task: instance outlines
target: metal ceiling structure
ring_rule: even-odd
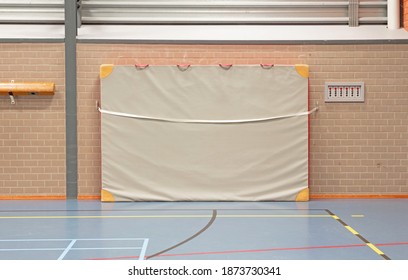
[[[0,23],[14,23],[35,24],[39,23],[44,24],[53,24],[57,23],[62,24],[64,23],[64,0],[0,0]]]
[[[79,24],[127,24],[131,25],[142,24],[159,24],[166,25],[179,24],[183,25],[202,24],[223,24],[227,25],[246,24],[277,25],[281,24],[298,25],[307,25],[311,24],[326,25],[334,24],[356,26],[363,24],[387,25],[387,1],[381,0],[320,1],[316,0],[288,0],[284,1],[272,0],[120,0],[116,1],[106,0],[77,0]],[[64,0],[0,0],[0,23],[37,24],[64,24]]]

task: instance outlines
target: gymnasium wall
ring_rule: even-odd
[[[403,5],[403,25],[408,32],[408,0],[404,0]]]
[[[56,90],[54,96],[15,96],[16,105],[11,105],[8,96],[0,96],[0,198],[20,197],[37,198],[45,196],[55,198],[65,197],[65,103],[64,80],[64,44],[32,44],[0,43],[0,82],[9,82],[13,80],[17,82],[55,82]]]
[[[131,65],[136,64],[160,65],[185,63],[200,65],[214,65],[219,63],[248,64],[270,63],[279,64],[292,64],[301,63],[310,65],[310,103],[312,108],[318,100],[320,111],[311,117],[310,184],[312,197],[337,194],[394,195],[408,194],[408,45],[401,44],[389,45],[207,45],[164,45],[78,44],[78,84],[79,180],[79,195],[85,197],[99,196],[101,183],[100,176],[100,117],[95,107],[95,103],[99,98],[99,64]],[[366,102],[361,104],[325,104],[323,99],[324,85],[325,81],[364,81],[366,86]]]
[[[337,195],[408,195],[408,44],[310,45],[187,45],[89,44],[79,43],[78,48],[78,181],[80,198],[96,198],[100,196],[101,179],[100,136],[100,116],[96,109],[96,102],[99,98],[99,64],[112,63],[117,65],[148,64],[157,65],[187,63],[199,65],[212,65],[220,63],[247,64],[269,63],[282,64],[310,64],[310,103],[312,108],[318,100],[320,109],[317,114],[311,116],[310,177],[311,198]],[[47,44],[43,43],[0,43],[0,81],[48,81],[56,83],[56,93],[53,97],[28,96],[16,98],[16,105],[11,105],[7,97],[0,97],[0,198],[21,197],[49,197],[60,198],[65,196],[65,104],[64,73],[64,43]],[[366,86],[366,102],[361,104],[326,104],[323,99],[325,81],[364,81]]]

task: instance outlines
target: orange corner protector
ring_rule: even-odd
[[[295,68],[299,75],[305,78],[309,78],[309,66],[305,64],[299,64],[295,65]]]
[[[102,79],[107,77],[113,72],[114,66],[113,64],[102,64],[100,67],[100,78]]]
[[[101,201],[104,202],[114,202],[115,200],[114,196],[113,195],[113,194],[106,190],[102,189],[101,192]]]
[[[299,192],[296,197],[296,201],[298,202],[302,202],[309,201],[309,189],[308,187],[304,189]]]

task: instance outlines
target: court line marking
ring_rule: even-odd
[[[119,218],[125,219],[128,218],[137,218],[141,219],[146,218],[153,218],[151,219],[160,218],[211,218],[211,215],[206,214],[204,215],[130,215],[122,216],[124,215],[102,216],[50,216],[0,216],[0,219],[96,219]],[[330,218],[332,215],[322,214],[302,214],[298,215],[284,214],[259,214],[255,215],[247,214],[238,215],[218,215],[217,218]]]
[[[211,227],[217,217],[217,211],[215,208],[212,212],[211,218],[205,226],[197,232],[191,236],[176,244],[172,246],[158,252],[146,257],[146,259],[150,259],[158,256],[162,254],[172,250],[194,239],[198,236],[202,234],[204,232],[210,227]]]
[[[167,209],[82,209],[78,210],[78,209],[72,210],[74,209],[57,209],[51,210],[37,209],[25,210],[27,209],[4,210],[0,210],[0,213],[21,213],[28,212],[26,213],[41,212],[48,212],[46,213],[53,212],[148,212],[150,211],[155,212],[184,211],[190,212],[203,211],[212,211],[214,208],[198,208],[188,209],[176,208],[172,209],[171,207]],[[320,209],[316,208],[308,209],[276,209],[261,208],[257,209],[251,208],[246,209],[242,208],[216,208],[220,211],[325,211],[325,209]]]
[[[364,242],[366,246],[367,246],[384,259],[387,260],[391,260],[389,257],[374,245],[358,233],[358,232],[348,225],[342,220],[332,212],[330,210],[326,209],[326,212],[330,214],[332,218],[339,222],[341,224],[349,231],[357,237],[362,241]]]
[[[92,238],[78,239],[78,238],[74,240],[80,241],[126,241],[131,240],[129,241],[141,240],[145,240],[149,238],[96,238]],[[34,242],[38,241],[39,242],[48,241],[52,242],[53,241],[70,241],[74,239],[71,238],[69,239],[4,239],[0,240],[0,242]]]
[[[397,246],[404,245],[408,245],[408,242],[394,242],[392,243],[381,243],[375,245],[380,247],[383,246]]]
[[[66,249],[66,247],[62,248],[21,248],[11,249],[13,248],[7,249],[0,249],[0,252],[5,252],[22,251],[62,251]]]
[[[355,235],[359,235],[359,233],[349,226],[345,226],[345,228],[349,230],[349,231]]]
[[[364,244],[348,244],[344,245],[336,245],[318,246],[298,247],[278,248],[255,249],[233,250],[219,251],[197,252],[176,253],[172,254],[163,254],[158,257],[173,257],[183,256],[206,255],[217,255],[226,254],[249,253],[263,253],[277,251],[295,251],[304,250],[327,249],[337,249],[363,247],[367,246]],[[134,259],[139,257],[137,256],[119,256],[121,257],[109,258],[94,258],[90,260],[111,260],[130,259]],[[391,246],[408,245],[408,242],[397,242],[393,243],[376,244],[376,246]]]
[[[86,247],[82,248],[70,248],[69,250],[71,251],[84,250],[125,250],[142,249],[142,247]],[[0,249],[0,251],[8,251],[6,252],[15,251],[53,251],[57,250],[59,251],[68,249],[66,247],[62,248],[19,248],[11,249],[13,248],[5,249]]]
[[[76,241],[75,239],[70,242],[70,243],[65,249],[59,257],[58,260],[62,260],[66,255],[69,251],[74,245],[77,240]]]
[[[373,250],[378,254],[384,257],[386,255],[374,245],[371,243],[367,243],[367,246],[371,248]]]
[[[82,247],[80,248],[72,248],[71,250],[75,251],[76,250],[129,250],[138,249],[142,249],[142,247]]]
[[[88,250],[141,250],[139,257],[139,261],[145,259],[145,256],[147,249],[149,238],[102,238],[100,239],[13,239],[5,240],[7,239],[0,240],[0,242],[50,242],[67,241],[71,241],[67,247],[61,248],[18,248],[0,249],[0,252],[29,251],[63,251],[57,260],[62,260],[66,255],[69,251]],[[143,243],[141,247],[85,247],[73,248],[74,244],[78,241],[139,241],[143,239]]]
[[[142,246],[141,252],[139,256],[139,260],[144,260],[145,258],[146,253],[149,240],[150,239],[145,239]]]

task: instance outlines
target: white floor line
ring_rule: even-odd
[[[65,249],[66,248],[18,248],[14,249],[0,249],[0,252],[6,252],[23,251],[61,251]]]
[[[87,238],[83,239],[10,239],[6,239],[0,240],[0,242],[35,242],[53,242],[70,241],[69,245],[65,248],[16,248],[0,249],[0,252],[27,251],[63,251],[57,260],[63,260],[69,251],[88,250],[140,250],[139,260],[144,260],[146,253],[149,240],[148,238],[93,238]],[[137,246],[133,247],[81,247],[73,248],[74,244],[78,241],[140,241],[144,241],[141,247]]]
[[[147,239],[144,239],[144,240],[141,251],[139,256],[139,260],[144,260],[145,258],[146,251],[147,249],[147,244],[148,246],[149,239],[145,238]]]
[[[31,242],[50,241],[70,241],[73,239],[2,239],[0,242]],[[124,240],[122,241],[131,240],[144,240],[147,238],[95,238],[89,239],[91,238],[87,238],[85,239],[76,239],[74,240],[81,241],[119,241]]]
[[[58,259],[58,260],[62,260],[69,251],[73,246],[75,244],[76,240],[74,240],[76,239],[72,240],[68,246],[63,252]]]

